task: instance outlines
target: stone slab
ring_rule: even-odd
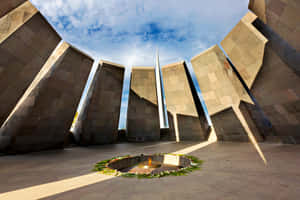
[[[122,93],[123,80],[125,71],[125,67],[112,63],[103,61],[99,69],[99,70],[90,102],[87,108],[86,118],[83,121],[83,131],[80,138],[80,143],[85,145],[94,144],[104,144],[116,142],[118,138],[118,127]]]
[[[128,125],[127,134],[127,138],[129,141],[142,142],[151,141],[155,141],[160,139],[160,134],[159,117],[157,101],[156,86],[155,72],[153,67],[133,67],[131,75],[131,88],[129,96],[128,115],[128,119],[127,123]]]
[[[69,48],[62,59],[58,62],[51,72],[46,78],[37,85],[26,101],[28,109],[24,110],[25,113],[19,112],[16,120],[21,120],[17,127],[14,127],[14,132],[10,133],[13,137],[9,146],[5,150],[5,152],[12,153],[24,153],[34,151],[38,151],[53,148],[62,148],[68,143],[69,135],[69,130],[71,126],[76,107],[79,101],[93,61],[73,48]]]
[[[181,116],[186,116],[178,119],[178,123],[179,137],[180,139],[182,134],[182,139],[191,139],[189,135],[193,136],[196,131],[198,134],[198,139],[201,140],[205,138],[205,134],[204,127],[201,126],[201,124],[196,107],[192,92],[188,78],[187,73],[184,62],[177,63],[171,64],[162,67],[162,74],[164,85],[167,109],[172,115],[174,120],[174,115]],[[189,117],[197,119],[198,120],[187,120]]]
[[[61,39],[42,16],[41,14],[37,14],[29,20],[6,40],[0,44],[0,92],[1,90],[0,99],[0,126],[4,122],[27,88],[33,80],[55,48]]]

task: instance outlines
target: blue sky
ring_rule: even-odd
[[[137,55],[134,65],[153,65],[155,50],[158,46],[160,50],[161,65],[185,59],[188,60],[195,55],[215,44],[220,42],[224,37],[247,11],[248,0],[186,0],[182,1],[170,0],[88,0],[31,0],[40,10],[66,41],[74,45],[87,52],[94,57],[98,57],[120,63],[121,64],[126,64],[129,56]]]
[[[248,11],[248,0],[185,0],[183,1],[173,0],[76,0],[30,0],[42,13],[55,28],[64,40],[68,42],[90,55],[95,59],[100,59],[109,60],[126,66],[130,65],[141,66],[154,66],[156,48],[159,48],[160,54],[160,63],[163,65],[184,60],[188,61],[193,57],[208,48],[219,43],[226,35]],[[123,110],[121,115],[125,115]]]

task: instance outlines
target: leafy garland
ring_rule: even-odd
[[[128,155],[127,156],[117,157],[99,162],[95,165],[93,171],[96,171],[106,175],[118,176],[130,178],[136,177],[139,178],[159,178],[167,176],[183,176],[188,174],[196,170],[201,170],[200,166],[202,165],[203,161],[193,156],[173,154],[166,154],[169,155],[173,155],[185,157],[191,161],[191,165],[187,167],[181,168],[176,170],[159,172],[161,173],[157,174],[139,174],[126,172],[122,172],[107,167],[110,162],[124,159],[132,157]],[[159,155],[167,155],[165,154],[156,154]]]

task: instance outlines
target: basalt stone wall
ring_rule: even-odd
[[[139,96],[134,91],[130,91],[130,94],[128,110],[128,119],[127,140],[130,141],[135,142],[158,141],[160,138],[160,130],[158,114],[158,109],[157,105],[152,103],[146,99]]]
[[[85,119],[83,119],[83,130],[81,134],[80,141],[81,143],[86,145],[93,144],[106,144],[116,142],[118,138],[118,126],[120,111],[121,104],[122,90],[125,68],[119,65],[107,62],[102,62],[99,70],[96,75],[97,77],[89,105],[88,105]]]
[[[192,93],[187,76],[187,73],[184,64],[184,62],[180,62],[162,67],[162,73],[164,85],[166,99],[167,109],[172,115],[173,119],[176,114],[179,133],[179,138],[183,140],[204,140],[206,134],[204,129],[201,125],[196,108]]]
[[[168,123],[169,127],[165,129],[161,129],[160,132],[161,132],[160,135],[161,137],[159,138],[163,141],[176,141],[176,135],[175,131],[173,115],[169,112],[167,112],[168,119]]]
[[[299,37],[299,10],[300,2],[290,0],[286,1],[278,0],[269,1],[261,0],[251,0],[249,6],[251,10],[260,17],[252,23],[254,27],[264,35],[269,41],[266,46],[261,69],[251,89],[251,91],[259,103],[262,109],[272,124],[273,130],[273,135],[278,136],[285,143],[300,143],[300,136],[299,132],[300,128],[300,86],[299,69],[300,64],[299,47],[300,42]],[[249,108],[250,113],[260,127],[264,127],[261,122],[260,116],[257,110]]]
[[[61,39],[58,35],[47,22],[40,13],[37,13],[28,21],[24,24],[9,37],[0,44],[0,118],[0,126],[2,125],[22,95],[38,73]],[[2,0],[0,6],[2,9]]]
[[[141,97],[156,105],[157,105],[156,83],[155,72],[155,71],[154,67],[134,67],[132,68],[131,77],[131,90],[132,90]]]
[[[300,24],[299,20],[300,16],[299,9],[300,11],[300,1],[296,0],[250,0],[249,5],[249,9],[255,13],[260,19],[278,34],[293,47],[296,51],[300,52],[300,27],[299,29]]]
[[[213,115],[211,117],[215,130],[217,136],[219,141],[223,141],[242,142],[248,142],[249,140],[247,134],[232,108],[227,108],[229,109],[224,110]]]
[[[300,143],[300,136],[299,132],[300,128],[300,86],[300,79],[298,75],[282,61],[282,60],[271,47],[267,45],[265,52],[264,60],[262,68],[251,90],[266,115],[271,122],[274,130],[274,135],[279,137],[285,143]],[[259,114],[252,109],[249,109],[253,116],[259,118]]]
[[[234,111],[234,109],[240,109],[239,107],[242,101],[252,104],[252,102],[239,80],[230,67],[229,63],[228,63],[224,54],[218,46],[214,46],[194,57],[191,62],[195,73],[204,99],[209,113],[211,117],[218,139],[222,141],[248,141],[248,137],[237,115]],[[243,110],[243,115],[246,119],[248,126],[253,125],[253,122],[251,118],[245,116],[245,111]],[[255,127],[252,131],[257,140],[261,141],[261,138]]]
[[[160,139],[160,133],[159,118],[157,102],[156,86],[155,71],[153,67],[133,67],[131,77],[131,88],[129,100],[128,113],[128,124],[127,139],[130,141],[154,141]]]
[[[206,140],[207,136],[206,132],[204,131],[204,127],[202,127],[198,117],[191,116],[189,115],[177,114],[178,127],[179,133],[179,137],[180,141],[191,141],[198,140],[202,141]]]
[[[1,0],[0,5],[0,18],[7,14],[8,13],[12,10],[19,6],[23,3],[27,1],[25,0]]]
[[[33,99],[32,104],[27,112],[19,116],[23,119],[20,124],[13,134],[12,132],[13,137],[11,143],[7,149],[8,152],[24,152],[44,150],[45,149],[63,147],[68,141],[69,135],[69,131],[77,105],[79,101],[84,88],[85,83],[88,77],[89,72],[94,61],[73,48],[68,48],[64,55],[54,68],[50,76],[45,79],[41,84],[37,85],[37,92],[33,93],[35,96],[27,97]]]

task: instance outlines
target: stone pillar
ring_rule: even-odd
[[[34,16],[39,11],[28,1],[27,1],[18,7],[12,10],[5,15],[0,18],[0,44],[16,31],[18,29]],[[1,10],[0,13],[1,15]]]
[[[112,143],[117,141],[118,135],[118,126],[120,111],[121,104],[122,88],[124,76],[125,68],[123,66],[105,61],[101,61],[101,65],[96,75],[95,85],[93,91],[91,98],[90,103],[87,108],[86,117],[83,121],[83,131],[80,136],[80,143],[85,145],[100,144],[107,144]]]
[[[242,101],[252,104],[253,103],[237,77],[233,72],[226,58],[221,49],[217,46],[214,46],[191,59],[192,65],[205,101],[207,108],[212,120],[218,140],[223,141],[249,141],[248,136],[233,108],[238,108]],[[256,129],[252,130],[259,141],[263,140],[262,139]]]
[[[42,16],[40,13],[37,13],[25,23],[13,32],[7,31],[10,33],[9,37],[3,36],[2,28],[6,28],[1,25],[0,36],[6,38],[2,43],[0,42],[0,115],[0,126],[1,126],[15,106],[30,84],[41,69],[61,39],[57,33],[52,28]],[[28,15],[26,10],[22,10],[24,16],[30,16],[33,12],[28,12]],[[11,22],[9,28],[16,24]],[[29,2],[24,4],[28,6]],[[18,16],[15,20],[19,20]]]
[[[141,142],[148,141],[155,141],[160,139],[160,129],[158,108],[157,101],[155,70],[153,67],[133,67],[131,77],[131,87],[129,100],[128,115],[128,120],[127,139],[130,141],[137,141]]]
[[[0,18],[7,14],[25,2],[29,2],[26,0],[1,0],[0,5]]]
[[[191,90],[187,76],[187,74],[184,61],[178,63],[172,64],[162,67],[162,73],[164,85],[167,106],[167,110],[173,115],[173,119],[177,119],[177,123],[174,122],[174,131],[178,130],[177,137],[177,141],[188,140],[198,140],[202,141],[206,139],[206,134],[204,129],[201,125]]]
[[[261,21],[268,26],[290,45],[297,51],[300,52],[300,40],[299,36],[300,34],[299,24],[300,12],[299,14],[300,6],[300,1],[296,0],[249,0],[249,9],[257,15]]]
[[[257,13],[259,19],[253,14],[247,15],[252,17],[247,20],[243,18],[239,25],[231,31],[221,44],[235,66],[237,70],[245,81],[265,114],[272,124],[272,128],[268,129],[267,124],[263,123],[263,119],[256,107],[246,105],[251,117],[255,122],[260,131],[265,135],[267,140],[277,140],[274,135],[279,137],[284,143],[300,143],[300,137],[298,131],[300,127],[299,112],[297,108],[300,104],[300,91],[299,87],[300,83],[299,73],[300,60],[299,62],[300,55],[297,50],[298,38],[293,34],[297,34],[295,23],[297,20],[297,8],[300,4],[289,1],[265,1],[260,0],[256,1],[250,1],[250,9]],[[264,44],[266,39],[261,38],[268,38],[268,43]]]
[[[1,129],[1,134],[2,138],[10,137],[9,145],[5,146],[4,152],[12,153],[36,151],[53,148],[62,148],[67,141],[69,136],[69,129],[72,123],[73,116],[76,110],[76,104],[78,103],[90,70],[93,61],[89,58],[73,48],[69,48],[69,44],[62,43],[56,50],[48,60],[43,68],[31,85],[27,90],[15,109]]]

